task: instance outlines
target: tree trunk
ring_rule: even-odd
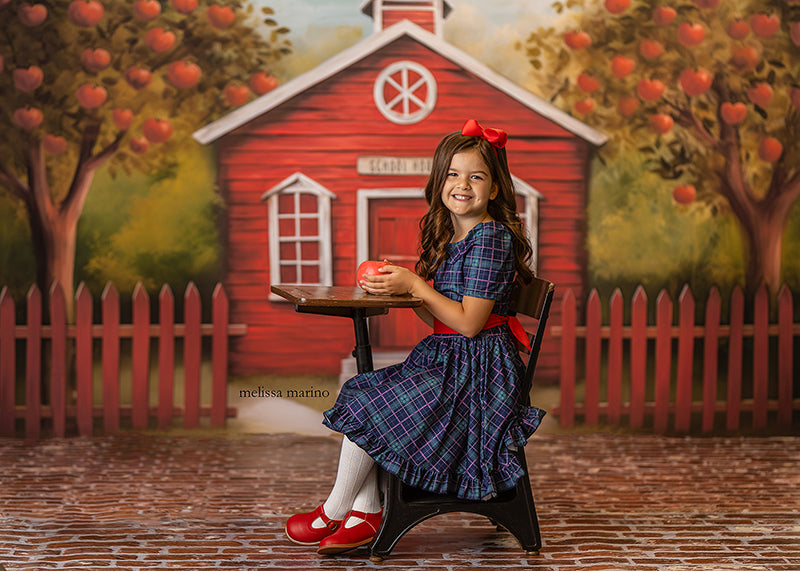
[[[772,297],[776,297],[781,286],[781,266],[783,237],[789,214],[790,208],[771,208],[762,202],[757,205],[751,212],[751,216],[741,222],[748,245],[747,260],[746,288],[749,293],[753,294],[762,283],[766,285]]]

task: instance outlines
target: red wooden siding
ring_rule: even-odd
[[[0,436],[12,436],[16,433],[15,418],[24,418],[25,437],[38,439],[45,419],[50,419],[53,436],[65,436],[68,432],[68,420],[73,420],[78,434],[92,435],[96,418],[103,417],[103,429],[107,432],[119,432],[121,415],[130,418],[133,429],[145,429],[153,426],[154,420],[161,429],[171,426],[175,417],[183,416],[185,428],[197,426],[199,417],[210,416],[212,426],[223,426],[226,417],[235,415],[236,410],[228,407],[226,391],[229,337],[246,334],[246,326],[229,324],[229,307],[226,291],[218,284],[212,297],[212,323],[202,324],[200,295],[193,283],[187,288],[183,323],[174,323],[174,301],[171,291],[165,285],[159,296],[159,323],[150,324],[149,297],[139,283],[133,294],[133,318],[130,324],[120,324],[120,295],[111,283],[102,292],[100,323],[94,321],[92,296],[82,283],[76,291],[75,325],[67,325],[65,317],[65,300],[62,288],[56,285],[49,293],[50,325],[43,325],[42,295],[34,285],[27,295],[27,324],[15,324],[15,304],[5,287],[0,292]],[[126,338],[132,340],[131,359],[132,386],[131,404],[121,405],[120,385],[120,341]],[[200,340],[202,336],[211,336],[211,404],[200,403],[200,363],[202,359]],[[176,406],[173,399],[175,341],[179,336],[184,339],[185,403]],[[153,339],[158,339],[158,403],[154,407],[150,401],[150,346]],[[67,347],[74,347],[76,395],[74,405],[67,397]],[[49,345],[49,403],[43,403],[40,389],[42,378],[43,341]],[[17,343],[25,344],[24,395],[16,395],[17,368]],[[98,359],[102,362],[99,386],[102,402],[96,406],[94,402],[94,364]],[[96,338],[101,341],[99,355],[93,351]]]
[[[232,341],[231,370],[235,375],[260,372],[336,374],[352,348],[352,325],[345,320],[296,314],[290,304],[268,301],[269,273],[266,205],[261,202],[262,193],[299,170],[337,195],[332,204],[333,254],[333,283],[338,286],[352,283],[356,260],[356,193],[359,189],[424,187],[425,176],[361,176],[354,167],[360,155],[430,156],[442,135],[459,128],[466,118],[473,117],[486,124],[506,129],[510,133],[509,154],[511,171],[545,195],[540,203],[539,274],[563,287],[583,293],[585,286],[584,214],[586,203],[586,164],[590,153],[589,144],[410,38],[402,38],[218,140],[220,187],[227,203],[226,285],[231,297],[231,321],[249,324],[249,336]],[[437,106],[425,120],[413,125],[395,125],[386,120],[375,107],[372,94],[373,81],[384,67],[402,58],[422,62],[434,75],[438,84]],[[556,344],[548,340],[542,352],[540,375],[557,378]],[[318,353],[314,361],[304,357],[311,330]]]
[[[662,291],[656,299],[655,324],[647,324],[647,297],[639,287],[631,301],[630,325],[622,324],[624,300],[618,290],[611,298],[608,325],[601,325],[601,303],[596,291],[592,292],[586,305],[585,326],[578,326],[575,296],[569,290],[563,299],[560,324],[552,325],[548,333],[561,341],[561,402],[556,411],[562,426],[571,427],[579,417],[588,425],[627,423],[631,428],[643,429],[647,416],[656,434],[748,429],[759,431],[773,427],[791,428],[795,411],[800,411],[800,398],[795,397],[797,373],[792,351],[800,337],[800,323],[793,323],[793,296],[785,285],[777,298],[777,323],[769,323],[770,307],[767,289],[761,286],[753,305],[753,323],[744,325],[744,299],[740,289],[734,290],[730,302],[731,310],[729,324],[721,324],[721,296],[714,288],[708,297],[702,326],[695,322],[695,302],[688,287],[682,291],[677,303],[677,326],[673,321],[674,306],[668,294]],[[578,402],[575,397],[582,382],[585,386],[583,402]],[[752,370],[743,373],[744,363],[751,363]],[[719,376],[720,364],[727,369],[726,375]],[[630,373],[624,375],[626,354]],[[727,352],[721,349],[721,339],[727,344]],[[703,351],[694,351],[701,344]]]

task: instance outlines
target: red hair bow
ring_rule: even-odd
[[[466,120],[466,122],[461,131],[462,135],[479,137],[484,139],[496,148],[501,149],[505,147],[508,137],[505,131],[498,129],[488,128],[484,129],[473,119]]]

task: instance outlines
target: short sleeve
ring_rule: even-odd
[[[498,224],[483,224],[480,230],[475,233],[471,244],[465,255],[463,270],[464,276],[464,290],[463,295],[485,299],[499,299],[507,291],[509,284],[513,282],[515,270],[513,260],[511,236],[506,228]]]

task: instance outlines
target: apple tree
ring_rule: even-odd
[[[64,288],[71,315],[77,226],[95,174],[102,165],[115,169],[150,171],[170,166],[175,149],[193,130],[277,86],[278,80],[269,72],[272,64],[291,50],[285,29],[272,19],[270,8],[263,8],[263,27],[250,6],[241,0],[73,0],[68,2],[0,0],[0,94],[0,188],[24,205],[37,262],[37,283],[44,292],[56,281]]]
[[[531,63],[541,76],[555,102],[589,124],[608,133],[617,149],[638,149],[647,156],[650,169],[674,183],[673,200],[681,206],[701,199],[734,216],[740,225],[747,248],[747,287],[750,292],[763,281],[774,295],[780,286],[782,242],[790,212],[800,193],[800,0],[568,0],[551,5],[569,21],[564,28],[541,28],[530,35],[526,46]]]

